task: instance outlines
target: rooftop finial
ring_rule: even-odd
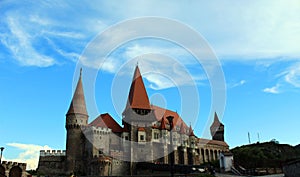
[[[82,75],[82,68],[80,68],[80,78]]]

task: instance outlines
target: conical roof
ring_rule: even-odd
[[[140,71],[138,66],[136,66],[135,71],[133,77],[132,83],[130,88],[127,104],[127,106],[125,107],[130,108],[147,109],[151,109],[149,100],[145,87]]]
[[[72,99],[69,109],[67,113],[67,115],[70,114],[81,114],[88,115],[87,112],[86,106],[84,93],[83,89],[82,78],[82,70],[80,70],[80,74],[78,82]]]
[[[160,129],[162,130],[166,130],[166,124],[164,118],[165,117],[162,117]]]
[[[189,136],[195,136],[191,125],[190,124],[189,131]]]
[[[180,128],[180,134],[186,134],[184,126],[184,123],[182,121]]]
[[[215,127],[224,126],[219,120],[217,113],[215,111],[214,117],[214,121],[211,126],[210,128],[215,130]]]

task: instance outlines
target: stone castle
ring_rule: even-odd
[[[170,163],[172,157],[175,164],[188,165],[199,165],[205,162],[210,162],[218,159],[221,152],[226,152],[230,149],[224,139],[224,125],[220,122],[215,112],[214,121],[210,127],[212,140],[198,138],[194,133],[192,127],[187,125],[180,116],[176,112],[150,104],[141,73],[138,66],[136,66],[128,96],[128,100],[122,115],[122,125],[120,125],[107,113],[99,115],[96,119],[89,123],[85,100],[81,70],[77,85],[68,111],[66,115],[66,122],[65,126],[67,131],[66,150],[41,151],[40,154],[38,168],[38,173],[42,175],[66,175],[73,174],[85,176],[89,176],[98,175],[102,176],[127,175],[137,174],[139,170],[137,164],[145,162],[155,165],[166,164]],[[167,117],[174,117],[171,125]],[[171,132],[172,130],[172,141],[170,138]]]

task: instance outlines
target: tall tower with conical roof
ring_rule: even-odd
[[[123,123],[126,122],[130,124],[130,125],[141,126],[148,126],[149,122],[150,123],[150,127],[152,122],[156,121],[155,117],[152,110],[142,77],[138,66],[136,66],[133,77],[129,93],[127,102],[126,107],[123,113]]]
[[[214,122],[212,124],[210,128],[212,139],[215,140],[224,141],[224,126],[219,120],[217,113],[215,111],[214,118]]]
[[[79,78],[73,97],[68,111],[66,115],[66,128],[67,132],[66,151],[67,160],[66,163],[66,172],[70,173],[85,174],[84,162],[85,146],[86,140],[83,131],[88,123],[88,115],[86,107],[85,99],[82,81],[82,69],[80,69],[80,74]]]
[[[153,160],[153,149],[149,148],[152,144],[151,145],[152,130],[152,126],[153,122],[157,121],[153,111],[150,104],[149,100],[141,74],[138,66],[136,66],[133,77],[129,92],[127,103],[122,115],[123,116],[122,120],[122,124],[127,127],[128,127],[129,131],[130,149],[129,155],[131,160],[130,167],[130,173],[134,174],[136,166],[135,162],[140,161],[145,161],[145,159],[149,159],[147,161]],[[147,143],[148,141],[147,148],[144,148],[143,143]],[[143,129],[143,132],[139,131],[139,130]],[[136,145],[139,144],[139,146]]]

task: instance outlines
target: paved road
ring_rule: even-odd
[[[231,175],[225,174],[221,174],[217,173],[216,176],[217,177],[242,177],[244,176]],[[262,177],[284,177],[284,175],[282,174],[277,174],[275,175],[271,175],[259,176]],[[245,175],[244,177],[246,177]]]

